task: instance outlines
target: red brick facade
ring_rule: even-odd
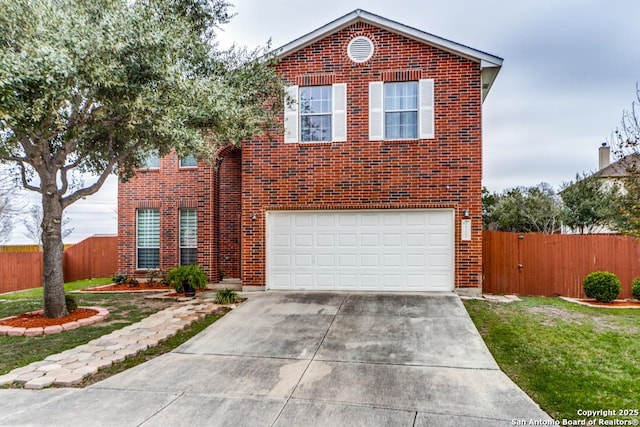
[[[229,277],[241,277],[244,285],[265,286],[265,211],[282,209],[369,209],[447,207],[455,210],[455,287],[474,288],[481,286],[481,192],[482,154],[481,150],[482,86],[480,62],[444,50],[375,26],[368,22],[356,22],[283,57],[276,70],[292,84],[303,85],[347,83],[347,142],[284,143],[284,135],[274,141],[261,137],[244,143],[241,150],[226,154],[218,170],[201,163],[197,169],[180,170],[174,156],[164,158],[159,171],[143,171],[130,183],[120,185],[119,204],[120,255],[119,269],[130,274],[135,266],[135,209],[150,204],[161,208],[161,268],[177,265],[177,211],[182,203],[198,207],[198,260],[215,279],[222,270]],[[371,81],[406,81],[420,79],[434,79],[435,138],[397,141],[369,141],[368,86]],[[360,65],[347,57],[347,45],[355,36],[366,36],[373,41],[375,50],[372,58]],[[464,211],[468,211],[468,218],[473,221],[471,241],[462,241],[460,226]]]

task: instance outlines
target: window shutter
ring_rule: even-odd
[[[347,98],[347,87],[346,82],[332,85],[332,98],[333,102],[332,123],[332,141],[337,142],[343,142],[347,140],[347,113],[346,109],[347,103],[346,96]]]
[[[383,99],[383,94],[384,82],[369,82],[369,140],[376,141],[384,139],[384,122]]]
[[[287,99],[284,111],[284,126],[285,130],[284,141],[286,143],[295,143],[299,141],[298,120],[298,104],[299,100],[298,91],[298,86],[290,86],[285,89],[287,94],[290,99]]]
[[[435,137],[434,126],[434,79],[424,79],[419,81],[419,139],[432,139]]]

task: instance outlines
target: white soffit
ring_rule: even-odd
[[[405,25],[368,12],[361,9],[356,10],[317,29],[275,50],[276,55],[281,59],[309,45],[358,21],[366,22],[373,25],[449,52],[479,63],[482,70],[482,78],[483,100],[491,87],[503,62],[502,58],[443,38]]]

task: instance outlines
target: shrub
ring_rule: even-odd
[[[583,288],[587,297],[595,299],[600,302],[611,302],[617,298],[621,290],[621,283],[615,274],[608,272],[599,271],[588,274],[583,283]]]
[[[136,279],[132,277],[131,277],[127,279],[126,282],[130,287],[138,287],[139,285],[139,281]]]
[[[168,273],[165,278],[178,293],[184,292],[183,283],[186,282],[194,289],[205,289],[208,282],[208,279],[203,269],[199,265],[193,264],[185,265],[171,269]]]
[[[70,313],[74,311],[78,308],[78,305],[76,300],[73,296],[66,294],[65,295],[65,302],[67,310]]]
[[[235,302],[237,298],[237,294],[234,290],[230,289],[221,289],[216,292],[216,299],[219,304],[231,304]]]
[[[632,282],[632,295],[634,299],[640,300],[640,276],[635,278]]]
[[[126,283],[127,279],[127,276],[123,274],[119,273],[117,273],[112,277],[112,281],[116,284],[121,284]]]
[[[147,283],[151,286],[153,286],[156,279],[161,279],[162,275],[162,271],[159,269],[149,269],[146,274],[148,281]]]

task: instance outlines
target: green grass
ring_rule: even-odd
[[[43,288],[41,287],[8,293],[0,294],[0,301],[5,300],[37,299],[43,299]],[[65,291],[69,292],[71,291],[80,290],[89,287],[98,286],[112,283],[112,278],[99,278],[97,279],[91,279],[74,281],[74,282],[65,283]]]
[[[528,394],[548,413],[556,419],[581,419],[577,410],[603,410],[640,409],[640,311],[628,309],[609,309],[585,307],[556,298],[524,298],[522,302],[507,304],[474,300],[465,302],[466,308],[502,370]]]

